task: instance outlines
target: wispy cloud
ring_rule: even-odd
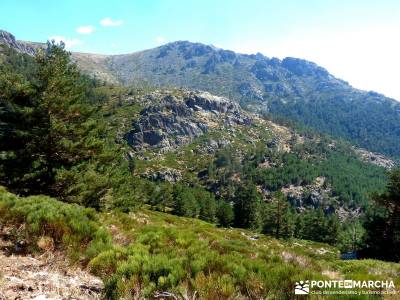
[[[109,17],[105,17],[107,18],[102,19],[100,22],[101,25],[105,27],[113,27],[122,25],[123,21],[124,20],[113,20]]]
[[[91,25],[86,25],[88,26],[81,26],[77,28],[76,27],[76,32],[80,34],[88,35],[94,32],[95,31],[95,27]]]
[[[162,44],[166,42],[166,38],[162,36],[158,36],[155,38],[155,42],[158,44]]]
[[[68,48],[72,48],[75,46],[83,44],[84,43],[80,40],[75,38],[71,39],[67,38],[63,36],[55,35],[57,36],[53,36],[49,37],[50,42],[52,40],[53,40],[57,43],[64,42],[65,46],[65,48],[70,49]]]

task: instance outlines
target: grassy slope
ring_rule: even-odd
[[[58,249],[67,250],[72,259],[89,266],[90,270],[104,280],[106,295],[112,299],[135,299],[147,296],[152,297],[158,292],[169,291],[180,297],[197,295],[202,299],[232,299],[239,296],[255,299],[293,299],[293,281],[309,279],[326,279],[395,280],[396,285],[400,285],[400,265],[372,260],[344,261],[338,260],[338,250],[325,244],[299,240],[283,241],[263,236],[256,240],[251,239],[254,233],[240,229],[223,229],[199,220],[174,216],[144,209],[131,214],[113,212],[107,213],[97,213],[91,210],[85,210],[76,205],[66,204],[44,196],[20,198],[0,188],[0,218],[2,224],[24,229],[14,232],[16,237],[28,239],[31,251],[37,251],[36,241],[44,236],[53,238]],[[24,223],[24,227],[16,226]],[[370,299],[359,297],[355,299]],[[340,299],[336,295],[333,299]]]

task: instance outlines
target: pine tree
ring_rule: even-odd
[[[215,198],[212,194],[200,188],[197,188],[193,190],[193,192],[197,203],[199,203],[200,210],[199,213],[199,218],[208,222],[212,222],[212,223],[216,222],[216,214],[217,206]]]
[[[337,246],[342,252],[359,251],[363,246],[363,241],[365,237],[365,229],[362,225],[360,220],[350,220],[343,223],[338,233],[338,239]]]
[[[199,205],[196,201],[195,197],[192,191],[187,187],[182,184],[178,184],[174,185],[173,190],[173,197],[174,201],[173,208],[173,213],[180,216],[197,217],[199,213],[200,209]]]
[[[234,220],[234,212],[232,206],[224,201],[219,201],[217,205],[217,209],[216,214],[218,221],[219,225],[226,227],[230,226]]]
[[[118,198],[119,202],[133,205],[135,201],[129,181],[130,176],[127,162],[122,159],[122,149],[106,139],[107,135],[105,123],[100,121],[96,99],[92,90],[93,86],[88,79],[80,74],[75,64],[71,63],[70,56],[63,47],[52,42],[48,44],[47,50],[39,52],[35,58],[33,73],[24,77],[22,71],[17,74],[9,67],[1,67],[0,82],[0,161],[0,182],[11,190],[21,194],[49,194],[65,201],[76,202],[89,206],[99,208],[106,199]]]
[[[272,198],[272,201],[265,206],[264,221],[264,231],[265,233],[274,235],[277,238],[288,238],[294,236],[294,224],[295,220],[286,197],[282,192],[278,191],[279,192],[275,192]]]
[[[165,212],[172,209],[172,208],[174,204],[173,193],[173,189],[172,185],[168,183],[163,183],[165,184],[160,184],[155,187],[153,192],[149,200],[149,203],[157,209]]]
[[[26,194],[32,191],[40,193],[45,191],[49,177],[44,166],[44,158],[38,147],[41,137],[47,133],[47,130],[42,115],[38,113],[37,106],[40,100],[38,93],[33,84],[20,72],[15,72],[20,68],[14,68],[16,62],[2,65],[0,69],[0,155],[0,184],[6,186],[11,190],[20,194]],[[16,53],[10,52],[15,58],[11,60],[14,61],[19,57]]]
[[[336,245],[337,244],[340,227],[340,224],[337,215],[333,215],[328,216],[328,217],[325,224],[325,236],[323,237],[323,241],[332,245]]]
[[[294,232],[293,230],[294,237],[299,238],[303,237],[304,236],[305,224],[304,215],[301,213],[296,213],[298,214],[294,214]]]
[[[389,182],[387,187],[387,191],[379,195],[374,195],[373,199],[375,204],[370,210],[367,216],[365,227],[367,231],[366,244],[366,251],[368,255],[382,259],[396,261],[400,261],[400,169],[395,169],[389,173]]]
[[[262,224],[262,216],[261,212],[262,208],[262,204],[260,195],[257,190],[255,184],[250,183],[243,186],[239,187],[238,193],[234,200],[234,205],[235,225],[238,227],[255,229],[256,230],[260,229]]]
[[[301,217],[303,218],[304,227],[302,231],[298,237],[304,239],[313,240],[315,241],[328,243],[334,245],[337,243],[340,226],[339,220],[337,216],[333,214],[329,215],[325,214],[322,208],[321,208],[303,213]]]
[[[96,109],[87,101],[86,94],[87,87],[75,64],[71,64],[69,55],[63,48],[49,42],[47,50],[39,53],[36,58],[38,66],[37,83],[37,89],[40,95],[40,102],[37,107],[38,113],[42,114],[47,131],[42,137],[40,147],[45,159],[47,171],[50,176],[56,179],[51,188],[52,195],[61,195],[66,188],[71,185],[71,176],[66,173],[74,166],[88,160],[103,151],[104,143],[95,137],[99,128],[92,117]],[[61,170],[64,174],[58,175],[57,170]]]

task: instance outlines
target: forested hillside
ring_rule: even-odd
[[[345,139],[361,147],[395,157],[400,157],[399,147],[400,139],[400,104],[394,100],[372,91],[361,91],[351,87],[348,83],[333,76],[325,69],[309,61],[290,57],[285,59],[269,58],[261,54],[246,55],[201,44],[183,41],[171,43],[157,48],[126,55],[110,56],[99,61],[94,57],[96,64],[91,63],[91,56],[74,55],[79,65],[90,74],[97,71],[97,76],[101,78],[105,67],[114,79],[125,85],[179,87],[204,90],[233,99],[249,109],[264,112],[269,112],[274,116],[282,116],[336,137]],[[101,66],[98,72],[96,66]]]
[[[5,46],[0,47],[0,186],[0,215],[2,235],[14,243],[26,253],[40,253],[50,248],[65,253],[72,262],[88,268],[105,282],[104,294],[110,299],[153,297],[171,294],[180,300],[198,295],[201,299],[264,298],[291,299],[293,282],[302,278],[344,278],[358,276],[367,279],[389,277],[398,282],[399,264],[369,260],[346,263],[339,260],[339,251],[359,251],[361,256],[398,262],[398,206],[399,172],[393,168],[388,180],[386,167],[393,165],[391,161],[373,163],[349,143],[304,129],[295,129],[276,124],[270,118],[243,110],[237,102],[205,92],[144,86],[122,87],[111,85],[82,74],[62,45],[48,43],[46,50],[40,51],[33,57]],[[390,245],[390,252],[375,245]]]

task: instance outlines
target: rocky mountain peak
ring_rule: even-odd
[[[0,30],[0,40],[2,43],[6,43],[12,45],[10,44],[15,44],[16,42],[15,36],[8,32],[3,30]]]
[[[36,52],[35,48],[33,47],[27,43],[22,41],[16,41],[15,36],[8,32],[3,30],[0,30],[0,44],[3,44],[9,47],[14,49],[19,52],[24,53],[31,55],[34,55]]]

